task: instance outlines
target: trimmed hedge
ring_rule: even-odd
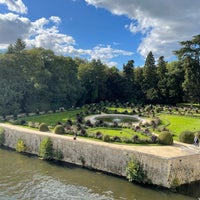
[[[158,140],[160,144],[168,145],[172,145],[173,143],[173,138],[170,132],[166,131],[164,131],[160,133],[158,137]]]
[[[191,144],[194,143],[194,138],[195,134],[191,131],[186,130],[186,131],[181,132],[181,134],[179,136],[179,141],[185,143]]]
[[[46,123],[41,123],[39,126],[39,131],[45,132],[49,131],[49,129]]]
[[[63,126],[64,125],[57,125],[54,130],[54,133],[59,134],[65,134],[65,130]]]

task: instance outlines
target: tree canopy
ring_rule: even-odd
[[[17,114],[21,112],[29,112],[55,110],[61,107],[69,108],[73,106],[80,106],[86,103],[92,103],[106,100],[137,103],[163,103],[174,104],[178,102],[185,101],[200,102],[200,35],[193,37],[191,41],[187,41],[181,42],[182,48],[174,52],[178,56],[178,61],[170,62],[166,62],[162,55],[156,63],[153,53],[150,51],[146,58],[144,66],[134,67],[134,60],[130,60],[122,66],[122,71],[114,67],[110,68],[99,60],[94,60],[88,61],[82,59],[55,55],[53,51],[41,48],[26,49],[26,43],[19,38],[15,43],[8,46],[8,52],[0,54],[0,115]]]

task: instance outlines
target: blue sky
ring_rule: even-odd
[[[156,59],[160,56],[165,56],[166,60],[171,60],[173,57],[172,51],[179,48],[179,41],[187,40],[200,33],[199,11],[200,5],[200,0],[184,0],[147,0],[52,0],[0,0],[0,50],[6,49],[8,45],[15,42],[17,38],[21,38],[27,42],[27,48],[34,47],[42,47],[53,50],[57,54],[68,56],[85,58],[89,60],[94,59],[101,59],[102,62],[110,66],[116,66],[121,69],[123,65],[129,60],[133,59],[135,62],[135,66],[140,66],[144,64],[145,58],[149,51],[152,51]]]

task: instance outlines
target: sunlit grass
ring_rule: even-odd
[[[66,122],[68,119],[75,120],[76,118],[76,114],[85,111],[82,109],[76,109],[78,110],[73,110],[67,111],[56,113],[47,114],[31,116],[21,118],[19,119],[24,120],[28,122],[45,123],[48,125],[54,126],[55,125],[59,122],[64,123],[62,122]]]
[[[92,128],[88,129],[87,133],[93,133],[100,132],[104,135],[108,135],[112,137],[116,136],[120,137],[124,137],[131,138],[135,135],[137,135],[141,138],[148,138],[148,137],[132,130],[128,128],[113,128],[107,127],[105,128],[99,127],[95,128]]]
[[[184,131],[187,130],[194,131],[199,131],[200,129],[200,117],[181,116],[179,115],[170,115],[163,114],[159,115],[159,117],[162,121],[163,124],[161,125],[166,125],[166,129],[167,128],[173,133],[175,137],[173,138],[176,140],[178,140],[179,134]]]

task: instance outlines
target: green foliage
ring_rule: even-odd
[[[200,39],[200,35],[196,35],[189,41],[183,41],[179,43],[183,46],[182,47],[180,50],[174,52],[182,63],[182,66],[184,70],[184,81],[182,85],[186,96],[190,101],[198,103],[200,102],[200,89],[199,91],[200,85],[200,81],[199,77],[200,71],[200,42],[199,44]]]
[[[2,146],[5,142],[5,136],[4,129],[2,128],[0,128],[0,146]]]
[[[53,159],[53,144],[50,138],[48,137],[46,138],[45,138],[41,141],[39,149],[39,156],[43,158],[44,159],[49,160]]]
[[[186,130],[186,131],[181,132],[179,136],[179,141],[185,143],[191,144],[194,143],[194,133],[191,131]]]
[[[57,125],[54,129],[54,133],[59,134],[65,134],[65,130],[63,126],[64,125]]]
[[[106,142],[110,142],[111,140],[110,136],[108,135],[104,135],[103,137],[103,141]]]
[[[48,125],[45,123],[41,123],[39,126],[39,131],[45,132],[49,131]]]
[[[17,152],[22,153],[20,152],[25,152],[27,148],[26,145],[22,139],[18,139],[17,143],[15,147]]]
[[[63,153],[60,149],[56,149],[54,153],[54,157],[58,160],[62,160],[64,157]]]
[[[146,181],[146,173],[143,169],[142,165],[135,159],[131,159],[128,163],[127,167],[126,168],[126,178],[131,182],[135,181],[136,182],[141,183],[145,183]]]
[[[164,132],[159,133],[158,140],[160,144],[168,145],[172,145],[173,143],[173,137],[171,133],[167,131],[162,131]]]
[[[176,188],[180,186],[180,182],[179,178],[175,177],[172,182],[170,187],[172,191],[176,191]]]

